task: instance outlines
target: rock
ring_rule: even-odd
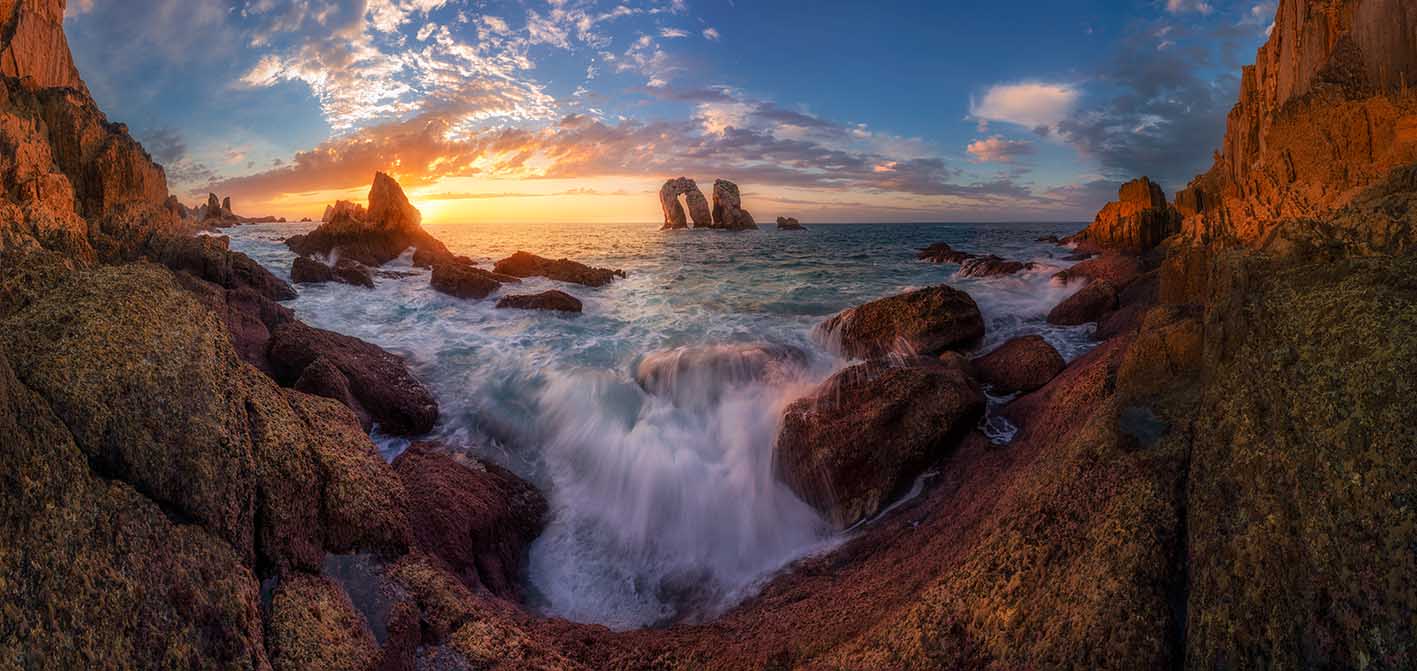
[[[367,432],[372,429],[373,419],[351,393],[348,379],[330,359],[323,357],[316,359],[303,370],[292,386],[295,390],[333,400],[351,409],[358,419],[362,429]]]
[[[204,212],[204,219],[220,219],[222,216],[222,209],[220,201],[218,197],[215,193],[209,193],[208,200]]]
[[[1010,340],[988,354],[973,360],[972,369],[979,381],[989,386],[994,393],[1002,395],[1033,391],[1044,386],[1061,372],[1066,366],[1064,359],[1046,340],[1039,336],[1025,336]]]
[[[545,310],[578,313],[582,312],[583,307],[581,301],[567,293],[556,290],[551,290],[530,295],[512,295],[501,298],[495,306],[500,309],[512,309]]]
[[[1054,325],[1071,326],[1097,321],[1117,305],[1117,289],[1109,282],[1102,280],[1092,282],[1053,308],[1047,316],[1047,322]]]
[[[267,356],[271,331],[280,325],[295,320],[294,312],[247,287],[227,289],[216,284],[196,277],[186,272],[179,272],[176,276],[177,281],[225,323],[233,348],[242,360],[273,376],[273,371]]]
[[[409,371],[406,365],[399,357],[359,339],[311,327],[298,321],[282,325],[274,330],[269,349],[269,357],[278,379],[284,384],[294,384],[307,367],[323,356],[349,380],[351,392],[360,405],[378,424],[381,430],[394,435],[418,435],[430,431],[438,419],[438,406],[432,395]]]
[[[228,217],[234,217],[236,216],[233,211],[230,197],[228,196],[223,199],[220,210],[223,216]]]
[[[983,336],[985,328],[978,306],[968,294],[945,285],[940,285],[878,300],[846,310],[824,322],[818,329],[831,348],[851,358],[869,359],[895,353],[906,354],[933,355],[952,348],[969,345]]]
[[[680,229],[688,227],[683,207],[678,202],[679,196],[683,195],[695,228],[712,226],[712,221],[707,199],[692,178],[680,177],[680,178],[668,180],[660,190],[660,200],[665,220],[663,230]]]
[[[617,278],[625,278],[624,271],[592,267],[567,259],[551,260],[525,252],[519,251],[510,256],[497,262],[493,268],[496,273],[522,278],[539,276],[554,280],[596,287],[607,285]]]
[[[63,28],[65,0],[9,0],[0,4],[0,24],[6,27],[7,35],[0,53],[0,75],[28,81],[30,85],[40,88],[68,88],[77,90],[87,97],[88,91],[74,64]]]
[[[1192,306],[1158,306],[1145,312],[1132,345],[1124,356],[1117,375],[1118,394],[1134,399],[1162,392],[1177,386],[1179,381],[1199,371],[1201,365],[1203,345],[1202,311]]]
[[[312,258],[303,256],[297,256],[294,261],[290,273],[291,281],[298,284],[313,283],[327,283],[335,280],[334,271],[331,267]]]
[[[1049,234],[1051,235],[1046,235],[1036,238],[1035,242],[1044,242],[1056,244],[1061,244],[1062,242],[1058,236]]]
[[[372,289],[375,285],[371,272],[367,267],[351,259],[340,259],[336,264],[333,270],[333,276],[341,282]]]
[[[947,454],[982,416],[986,398],[962,370],[923,358],[901,366],[876,360],[848,368],[829,379],[814,395],[789,405],[774,447],[774,468],[780,478],[807,502],[821,512],[840,530],[874,515],[909,488],[914,479],[932,463]]]
[[[298,221],[301,223],[308,223],[312,221],[310,217],[303,217]]]
[[[1054,281],[1066,284],[1080,279],[1087,280],[1104,280],[1116,287],[1125,287],[1141,274],[1141,265],[1136,256],[1116,253],[1109,253],[1083,261],[1053,275]]]
[[[715,181],[713,192],[712,222],[714,227],[729,230],[750,230],[758,228],[750,213],[742,208],[741,198],[738,186],[726,180],[719,179]]]
[[[460,298],[471,299],[484,299],[502,286],[492,273],[470,266],[447,263],[441,263],[434,266],[431,276],[431,286],[437,291]]]
[[[316,254],[354,260],[366,266],[376,267],[395,259],[411,246],[439,258],[452,257],[445,246],[421,228],[421,214],[409,202],[398,183],[384,173],[376,173],[368,198],[368,210],[347,201],[341,201],[327,209],[325,223],[308,234],[292,236],[286,240],[286,245],[300,256]]]
[[[394,461],[394,467],[409,494],[407,510],[420,548],[446,562],[466,585],[474,589],[484,589],[499,597],[515,600],[520,598],[520,580],[528,546],[540,534],[548,515],[548,505],[537,489],[508,471],[492,463],[468,458],[456,459],[431,444],[415,442]]]
[[[1157,246],[1163,239],[1180,232],[1180,214],[1167,203],[1166,197],[1160,186],[1143,177],[1123,185],[1120,189],[1119,200],[1109,203],[1085,230],[1069,238],[1070,242],[1086,242],[1099,247],[1137,252],[1145,252]]]
[[[373,671],[379,659],[379,650],[368,624],[352,604],[349,597],[337,583],[319,576],[298,574],[281,579],[273,595],[270,608],[268,647],[273,671],[323,670],[334,671]]]
[[[474,265],[472,259],[466,256],[458,255],[453,255],[434,249],[421,248],[416,250],[412,258],[412,263],[415,267],[426,268],[432,268],[436,265],[448,263],[470,266]],[[514,278],[508,278],[512,281],[519,281]],[[505,282],[509,280],[498,280]]]
[[[948,263],[961,264],[970,259],[975,258],[975,255],[953,249],[948,243],[935,243],[923,249],[918,254],[916,258],[934,263]]]
[[[786,217],[777,217],[777,228],[780,230],[806,230],[796,218]]]
[[[704,407],[716,403],[725,391],[753,383],[784,384],[798,378],[807,367],[808,358],[806,353],[794,347],[775,344],[723,344],[677,348],[645,354],[635,367],[634,379],[647,393],[672,399],[676,405]]]
[[[1036,268],[1036,264],[1009,260],[993,255],[971,258],[962,262],[961,267],[957,273],[958,277],[972,277],[979,278],[1011,275],[1024,270],[1031,270]]]
[[[228,250],[220,238],[213,236],[175,236],[157,235],[151,237],[146,244],[146,252],[155,261],[175,271],[184,271],[228,289],[248,288],[273,302],[294,299],[298,294],[289,284],[278,278],[245,254]]]

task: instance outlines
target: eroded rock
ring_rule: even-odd
[[[712,220],[714,227],[729,230],[750,230],[758,228],[751,214],[742,208],[741,196],[737,185],[729,181],[720,179],[715,181],[712,200]]]
[[[539,276],[554,280],[594,287],[604,286],[625,275],[624,271],[593,267],[567,259],[552,260],[522,251],[518,251],[511,256],[497,262],[494,267],[494,272],[519,278],[523,278]]]
[[[431,285],[436,291],[460,298],[471,299],[483,299],[495,292],[502,284],[492,273],[471,266],[451,263],[441,263],[434,266],[430,280]]]
[[[831,347],[852,358],[873,358],[895,353],[914,355],[933,355],[954,347],[967,346],[983,336],[985,327],[982,316],[975,301],[966,293],[945,285],[940,285],[878,300],[846,310],[831,318],[818,327],[818,332]]]

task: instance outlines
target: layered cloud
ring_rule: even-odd
[[[970,116],[984,122],[1001,122],[1018,125],[1043,133],[1051,131],[1056,125],[1070,116],[1076,107],[1082,95],[1079,88],[1071,84],[1035,82],[1001,84],[990,87],[980,98],[971,102]]]

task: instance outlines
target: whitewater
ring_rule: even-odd
[[[551,523],[531,548],[527,590],[530,607],[544,614],[625,629],[709,619],[753,594],[765,581],[796,559],[831,548],[849,534],[838,534],[772,475],[772,445],[784,407],[849,363],[832,354],[814,333],[816,325],[839,310],[914,288],[946,283],[968,292],[979,304],[988,328],[979,353],[1019,335],[1040,334],[1070,360],[1089,349],[1091,327],[1054,327],[1045,323],[1046,312],[1075,289],[1049,280],[1069,251],[1036,238],[1076,231],[1076,224],[823,225],[801,232],[657,231],[653,225],[448,224],[424,226],[455,253],[468,255],[484,267],[519,250],[627,271],[626,279],[595,289],[535,278],[502,288],[499,295],[561,289],[585,302],[582,315],[494,309],[495,298],[471,302],[432,291],[427,271],[412,267],[408,254],[385,267],[373,290],[341,284],[303,285],[289,307],[314,326],[356,336],[402,355],[439,401],[443,416],[429,440],[501,464],[540,487],[551,503]],[[227,229],[233,250],[246,253],[286,280],[294,255],[280,242],[317,224],[264,224]],[[916,249],[943,241],[959,250],[1038,263],[1037,268],[1004,278],[955,278],[957,266],[916,261]],[[759,347],[787,354],[791,364],[772,376],[744,374],[740,367],[703,364]],[[665,360],[679,365],[646,392],[635,372]],[[386,459],[394,459],[409,443],[377,432],[373,435]],[[989,434],[1007,438],[1008,427],[993,423]]]

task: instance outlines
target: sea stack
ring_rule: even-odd
[[[712,217],[713,227],[729,230],[750,230],[758,228],[751,214],[742,208],[742,202],[738,186],[734,183],[723,179],[719,179],[714,182],[713,195]]]

